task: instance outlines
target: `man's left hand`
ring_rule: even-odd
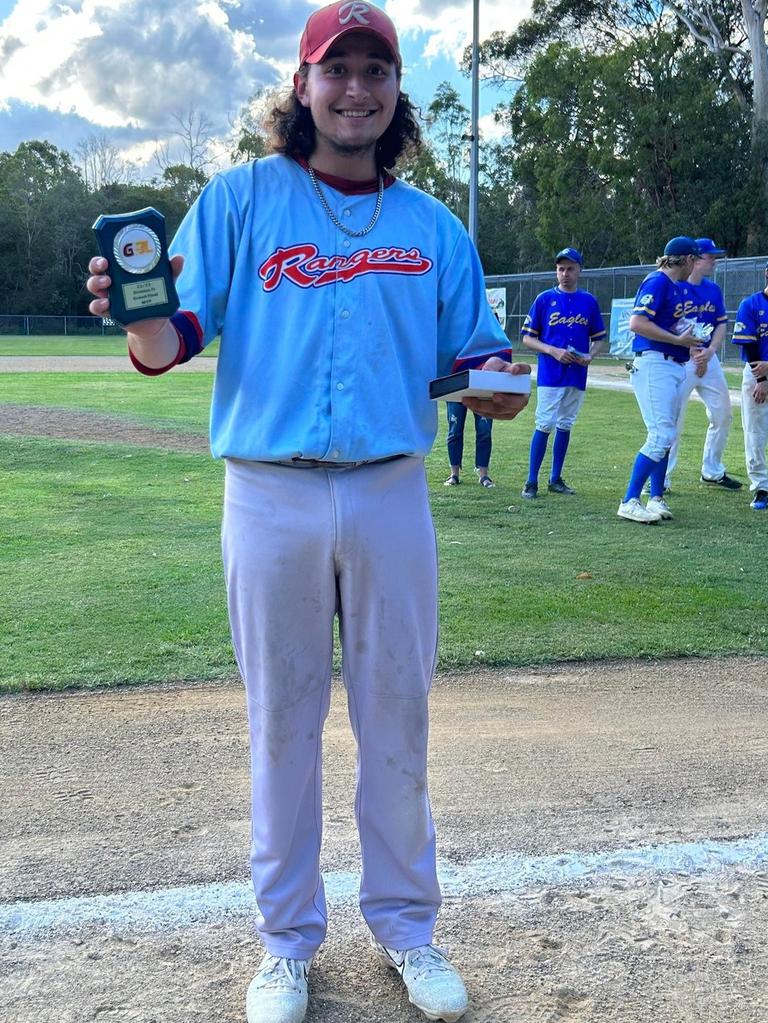
[[[489,399],[483,399],[475,397],[468,397],[463,399],[463,403],[467,408],[481,416],[494,419],[507,420],[514,419],[528,404],[529,396],[524,394],[504,393],[496,393]],[[528,363],[508,363],[498,357],[492,357],[482,366],[483,370],[512,373],[514,375],[531,374],[531,368]]]

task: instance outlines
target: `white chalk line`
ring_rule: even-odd
[[[711,875],[735,867],[754,872],[768,869],[768,831],[744,839],[671,843],[587,854],[573,853],[535,857],[510,854],[482,857],[461,866],[442,865],[439,874],[445,897],[483,897],[523,892],[546,886],[575,886],[663,875],[694,876]],[[247,882],[233,881],[138,892],[0,904],[0,935],[16,937],[51,937],[94,926],[104,926],[117,935],[176,930],[198,924],[214,923],[254,916],[255,904],[252,889]],[[329,905],[356,902],[360,874],[338,870],[323,875]]]

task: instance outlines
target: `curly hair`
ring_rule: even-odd
[[[660,269],[673,269],[685,265],[689,257],[686,255],[674,256],[664,255],[656,258],[656,266]]]
[[[269,148],[271,152],[309,159],[316,146],[315,126],[310,111],[299,102],[295,90],[291,90],[285,97],[273,107],[266,120],[265,126],[270,133]],[[392,121],[376,143],[375,154],[377,169],[392,170],[400,156],[418,153],[422,140],[417,111],[406,94],[401,92],[398,97]],[[303,64],[298,73],[305,77],[308,72],[308,66]]]

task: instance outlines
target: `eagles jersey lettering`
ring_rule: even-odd
[[[745,351],[743,346],[757,342],[760,347],[760,360],[768,360],[768,299],[762,291],[745,298],[739,306],[734,327],[732,343],[741,346],[740,350],[742,361],[748,361]]]
[[[684,282],[678,283],[671,280],[666,274],[659,270],[651,273],[645,279],[638,290],[632,315],[642,315],[663,329],[675,334],[676,323],[684,317],[694,318],[696,303],[691,287]],[[669,355],[682,362],[688,361],[690,357],[689,349],[675,344],[648,339],[636,334],[632,346],[634,352],[657,351]]]
[[[570,345],[585,354],[589,353],[591,342],[603,340],[606,334],[604,323],[596,299],[586,291],[565,292],[556,286],[536,296],[521,330],[522,336],[536,339],[554,347],[565,349]],[[553,357],[544,353],[538,353],[537,376],[537,386],[562,387],[571,386],[581,390],[586,390],[588,367],[575,364],[562,364]]]
[[[691,313],[699,323],[712,326],[713,330],[718,326],[727,322],[727,317],[722,292],[719,286],[709,279],[703,278],[699,284],[686,283],[686,287],[692,294],[695,305],[695,312]],[[711,342],[711,337],[701,341],[701,347],[708,347]]]
[[[437,200],[397,179],[385,189],[382,214],[371,232],[355,239],[335,227],[315,193],[308,172],[288,156],[273,156],[215,175],[186,215],[171,245],[171,252],[184,254],[185,266],[176,284],[182,308],[172,319],[190,358],[220,334],[220,347],[210,420],[212,454],[218,457],[273,461],[301,458],[347,462],[384,458],[395,454],[427,455],[437,431],[437,407],[429,398],[428,383],[434,377],[481,365],[493,354],[511,361],[510,345],[487,301],[482,270],[477,253],[461,223]],[[370,220],[377,194],[347,194],[323,183],[323,190],[337,218],[352,230],[362,230]]]

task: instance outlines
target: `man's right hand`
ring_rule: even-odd
[[[112,285],[107,258],[99,256],[91,258],[88,268],[91,275],[86,282],[86,289],[96,297],[89,303],[89,310],[95,317],[108,318],[110,314],[110,306],[107,289]],[[162,333],[169,320],[165,318],[153,318],[136,321],[126,329],[129,334],[140,341],[150,341]],[[169,258],[174,282],[183,269],[184,257],[179,254]]]
[[[555,346],[551,346],[548,354],[562,364],[568,365],[575,363],[582,364],[578,358],[572,353],[566,350]]]

